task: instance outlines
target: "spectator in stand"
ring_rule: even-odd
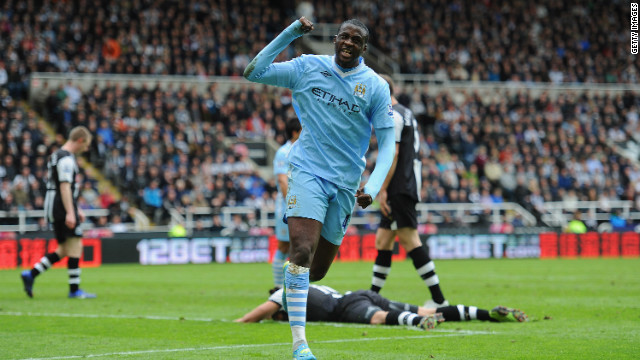
[[[118,214],[114,214],[111,219],[111,225],[110,223],[109,228],[112,232],[116,233],[120,233],[127,232],[128,230],[127,226],[122,221],[122,217]]]
[[[5,88],[8,82],[8,75],[4,61],[0,61],[0,88]]]
[[[247,233],[250,229],[249,225],[241,214],[233,214],[232,217],[232,221],[229,227],[225,228],[226,232],[227,230],[229,234],[232,234],[238,232],[243,233]]]
[[[587,232],[587,227],[581,218],[582,218],[582,212],[578,210],[573,213],[573,217],[572,218],[568,223],[564,230],[564,232],[576,234],[581,234]]]
[[[162,192],[159,186],[158,180],[153,179],[146,188],[145,187],[141,195],[145,206],[147,215],[153,218],[157,223],[161,218],[161,214],[158,212],[161,208],[163,203],[162,198]]]
[[[614,231],[618,231],[627,230],[627,222],[621,215],[619,210],[616,210],[611,213],[609,221]]]
[[[99,196],[100,196],[97,191],[93,188],[92,182],[87,180],[83,183],[83,187],[81,190],[81,195],[87,203],[92,205],[92,207],[96,208],[102,205],[99,202]]]
[[[224,228],[221,217],[219,214],[214,214],[212,217],[212,223],[209,229],[210,231],[215,232],[221,232]]]

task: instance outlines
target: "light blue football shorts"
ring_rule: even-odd
[[[335,245],[340,245],[347,229],[356,200],[355,195],[357,191],[338,187],[334,184],[290,164],[288,175],[288,190],[286,202],[286,218],[299,217],[314,219],[322,223],[321,236]]]

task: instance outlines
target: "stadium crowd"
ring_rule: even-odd
[[[33,72],[101,73],[211,76],[239,76],[248,63],[250,54],[254,54],[281,29],[288,20],[284,16],[286,1],[276,7],[268,0],[215,1],[156,1],[142,0],[126,2],[111,0],[70,2],[62,1],[18,1],[8,0],[0,9],[0,86],[6,83],[13,98],[25,98],[28,86],[28,75]]]
[[[49,149],[60,144],[58,139],[53,139],[43,131],[34,111],[26,111],[10,98],[7,89],[1,89],[0,94],[0,211],[13,211],[21,209],[42,209],[44,204],[46,161]]]
[[[7,1],[0,9],[0,163],[2,209],[40,208],[46,155],[63,141],[60,134],[53,139],[39,127],[34,110],[25,110],[17,100],[26,98],[28,74],[35,71],[181,75],[205,77],[216,75],[239,76],[250,58],[289,22],[291,4],[284,2],[276,7],[266,0],[218,1],[123,1],[103,0],[94,4],[47,1]],[[614,153],[609,142],[627,140],[640,132],[638,120],[639,97],[633,93],[586,96],[571,92],[555,98],[545,93],[533,96],[527,89],[488,104],[479,94],[445,92],[432,97],[425,89],[408,89],[396,97],[414,111],[422,127],[423,202],[445,203],[464,202],[489,204],[505,201],[516,201],[539,217],[548,201],[600,200],[604,211],[612,199],[633,200],[640,210],[640,170],[636,163]],[[157,224],[168,221],[169,209],[208,205],[218,211],[223,206],[244,205],[272,208],[276,191],[273,180],[261,178],[249,160],[247,147],[226,145],[229,139],[272,138],[284,143],[284,120],[294,116],[289,91],[239,86],[221,95],[215,83],[202,93],[183,85],[165,89],[116,85],[82,91],[71,82],[56,89],[47,89],[35,107],[63,135],[74,125],[85,125],[97,135],[87,159],[121,190],[123,211],[113,213],[126,221],[128,205],[142,208]],[[628,15],[620,2],[560,3],[539,0],[535,5],[505,2],[439,1],[393,2],[370,1],[337,4],[335,10],[326,1],[312,1],[316,22],[339,22],[350,16],[362,17],[372,29],[371,43],[398,60],[404,73],[435,74],[444,79],[525,82],[637,82],[638,59],[626,57]],[[84,182],[82,205],[88,208],[113,206],[113,201],[90,179]],[[370,169],[376,157],[374,139],[368,159]],[[453,214],[443,214],[450,224],[458,221]],[[240,228],[256,219],[237,219]],[[295,55],[292,49],[279,57],[281,61]],[[589,32],[575,30],[588,23]]]
[[[638,117],[640,97],[633,93],[587,96],[571,92],[552,99],[546,92],[534,97],[527,89],[499,97],[500,101],[484,102],[479,94],[443,92],[435,96],[407,87],[411,94],[400,92],[398,99],[415,112],[421,126],[423,182],[423,202],[436,203],[470,202],[487,205],[507,201],[518,203],[539,217],[545,211],[544,202],[565,201],[569,210],[574,209],[576,201],[599,201],[601,210],[609,212],[611,200],[634,200],[636,208],[640,208],[640,167],[613,151],[610,142],[625,141],[640,132]],[[218,210],[223,206],[245,205],[269,209],[273,204],[275,189],[273,179],[262,179],[252,165],[242,139],[270,137],[284,143],[284,119],[294,116],[289,91],[240,86],[231,90],[220,99],[215,84],[202,94],[181,86],[172,90],[149,89],[115,85],[104,89],[95,87],[80,96],[74,105],[66,93],[72,84],[49,93],[44,111],[64,133],[66,126],[85,125],[96,133],[96,141],[88,156],[120,190],[133,205],[142,208],[157,222],[167,221],[170,208],[180,209],[190,206],[209,206]],[[369,168],[373,167],[377,150],[374,138],[368,158]],[[238,139],[240,145],[227,147],[224,140]],[[447,216],[446,222],[456,223],[456,216]],[[462,96],[462,102],[452,99]]]
[[[65,139],[61,134],[53,135],[45,128],[45,123],[39,120],[37,114],[34,110],[26,108],[19,102],[13,100],[6,89],[1,89],[0,94],[0,210],[9,213],[9,217],[0,218],[0,224],[7,225],[17,225],[16,213],[21,210],[43,210],[46,189],[47,169],[46,163],[50,154],[64,144]],[[110,193],[101,189],[98,185],[98,181],[83,171],[81,181],[83,186],[80,191],[81,197],[80,205],[86,209],[98,208],[111,210],[110,220],[116,217],[130,221],[127,210],[126,201],[117,203]],[[27,218],[28,223],[37,224],[43,229],[46,225],[43,218],[37,219]]]
[[[75,99],[66,95],[69,88],[72,93],[79,90],[70,84],[56,90],[51,90],[45,101],[44,111],[59,127],[59,132],[64,133],[72,126],[85,125],[97,136],[89,155],[92,163],[103,168],[105,176],[112,181],[131,202],[142,209],[158,223],[168,221],[170,209],[180,209],[190,206],[201,207],[210,206],[218,213],[222,206],[249,205],[257,208],[272,208],[275,195],[275,181],[262,179],[252,165],[247,147],[242,144],[243,139],[269,136],[284,142],[284,118],[291,116],[290,95],[286,90],[280,93],[256,91],[248,88],[231,89],[222,101],[218,100],[215,83],[203,95],[183,85],[173,90],[150,89],[116,85],[102,89],[96,86]],[[224,145],[229,138],[240,140],[236,145]]]
[[[557,83],[589,82],[604,83],[637,83],[640,58],[629,55],[630,31],[630,9],[627,2],[594,0],[590,2],[541,0],[530,2],[497,1],[449,0],[386,1],[372,0],[336,3],[324,0],[312,0],[314,21],[324,23],[339,23],[346,18],[356,17],[364,20],[371,31],[371,43],[401,65],[401,72],[411,74],[433,74],[443,80],[550,82]]]
[[[335,3],[323,0],[270,2],[266,0],[212,1],[162,1],[140,0],[123,2],[114,0],[68,2],[64,1],[7,0],[0,9],[0,86],[6,86],[14,99],[25,99],[28,89],[28,75],[33,72],[103,73],[209,76],[239,76],[251,57],[291,21],[296,6],[311,5],[313,21],[337,24],[350,17],[362,18],[372,31],[371,44],[387,54],[400,65],[402,73],[435,75],[440,79],[485,81],[637,83],[640,66],[638,57],[628,56],[629,38],[629,9],[623,1],[561,2],[541,0],[535,2],[422,0],[409,2],[373,0]],[[280,60],[291,58],[295,50],[289,50],[280,56]]]
[[[640,168],[637,159],[628,159],[613,150],[613,145],[633,139],[640,131],[639,115],[640,97],[630,92],[590,96],[569,92],[553,98],[546,92],[534,97],[529,90],[519,90],[514,95],[502,94],[500,100],[484,101],[479,93],[457,93],[443,92],[435,96],[427,96],[423,91],[420,96],[398,95],[399,100],[414,111],[424,131],[422,141],[423,201],[431,203],[469,202],[489,205],[505,201],[517,202],[539,218],[545,211],[545,202],[565,202],[567,212],[575,209],[575,201],[597,201],[601,211],[608,212],[612,210],[610,203],[616,200],[630,200],[635,202],[635,208],[640,210]],[[461,95],[463,100],[459,102],[453,100]]]

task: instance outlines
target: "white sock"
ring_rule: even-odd
[[[300,344],[307,343],[306,336],[305,327],[303,326],[291,326],[291,329],[293,341],[293,351],[295,351]]]

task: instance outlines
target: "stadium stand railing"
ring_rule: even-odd
[[[413,90],[424,85],[429,85],[428,90],[430,95],[445,91],[462,91],[466,93],[477,92],[482,95],[491,98],[505,94],[514,94],[527,89],[533,97],[545,92],[552,98],[560,94],[571,92],[589,95],[595,94],[600,95],[605,93],[640,92],[640,84],[607,84],[603,83],[575,84],[565,83],[561,84],[526,82],[456,81],[440,79],[436,75],[426,74],[402,74],[394,73],[393,78],[400,90]],[[180,85],[196,86],[199,91],[204,91],[211,83],[216,83],[220,92],[224,94],[231,88],[243,85],[261,89],[263,85],[252,83],[240,77],[212,76],[204,78],[192,76],[133,75],[124,74],[56,73],[37,73],[30,74],[30,101],[33,102],[39,93],[45,90],[44,85],[49,89],[57,88],[70,82],[81,90],[87,90],[96,85],[102,88],[116,84],[153,88],[157,86],[161,89],[176,88]]]
[[[538,96],[545,91],[552,99],[558,95],[572,92],[589,96],[595,94],[600,95],[607,93],[638,92],[640,89],[640,84],[608,83],[564,83],[560,84],[536,82],[514,81],[501,82],[491,81],[461,81],[445,79],[433,74],[393,74],[394,81],[400,90],[413,90],[417,88],[423,89],[422,85],[429,85],[428,91],[430,95],[445,91],[460,91],[468,93],[472,93],[477,92],[482,95],[491,98],[505,94],[515,94],[522,91],[527,90],[532,97]],[[499,91],[503,93],[494,93],[490,91]]]
[[[48,227],[40,225],[37,220],[43,218],[45,214],[44,210],[18,210],[16,211],[0,211],[0,219],[7,221],[13,222],[16,224],[8,224],[0,225],[0,232],[14,232],[23,233],[31,231],[45,230]],[[83,211],[87,218],[92,217],[109,216],[109,209],[87,209]],[[90,221],[86,221],[79,226],[84,229],[95,227]]]
[[[577,210],[583,212],[586,218],[600,222],[609,220],[611,210],[619,210],[621,216],[625,219],[633,221],[640,220],[640,212],[633,210],[633,201],[612,201],[607,204],[608,209],[603,209],[604,204],[599,201],[578,201],[570,204],[566,202],[545,202],[544,207],[545,211],[541,216],[541,225],[537,221],[536,217],[518,204],[510,202],[495,204],[488,207],[482,204],[466,203],[433,204],[421,203],[417,204],[418,219],[419,223],[443,224],[446,220],[443,214],[447,213],[464,225],[478,224],[482,211],[489,209],[490,213],[489,218],[492,223],[499,223],[504,221],[503,217],[505,213],[516,214],[522,218],[525,226],[545,225],[551,227],[564,227],[571,218],[571,214]],[[132,209],[134,222],[126,225],[129,231],[168,231],[175,223],[183,223],[190,234],[195,227],[196,218],[210,217],[216,213],[211,207],[194,207],[181,212],[176,209],[171,210],[171,221],[166,225],[151,225],[145,215],[139,209]],[[17,224],[9,225],[0,225],[0,232],[7,231],[13,231],[21,233],[32,231],[43,230],[36,220],[44,216],[44,210],[20,210],[16,211],[0,211],[0,219],[12,220]],[[262,228],[266,228],[275,226],[274,212],[268,209],[256,208],[248,206],[223,207],[220,212],[223,226],[230,227],[233,215],[257,214],[257,225]],[[379,210],[375,208],[355,210],[350,225],[360,226],[368,224],[370,220],[369,216],[373,215],[377,221],[379,217]],[[109,209],[88,209],[84,211],[87,217],[109,216]],[[97,227],[87,220],[83,225],[84,230]],[[211,220],[203,220],[203,225],[206,229],[211,226]]]
[[[32,73],[30,76],[30,96],[29,101],[32,103],[37,100],[39,94],[50,89],[56,89],[63,85],[70,83],[77,87],[82,91],[90,90],[94,85],[103,88],[117,84],[124,86],[129,85],[139,88],[143,86],[150,88],[158,87],[163,90],[172,88],[175,89],[182,85],[195,86],[199,92],[205,91],[210,84],[216,83],[221,93],[227,93],[231,87],[242,85],[249,85],[257,87],[262,87],[262,85],[257,85],[239,77],[213,76],[207,77],[183,76],[177,75],[173,76],[151,75],[111,74],[77,73]]]
[[[445,220],[443,213],[449,213],[465,225],[471,225],[479,221],[479,214],[488,208],[483,204],[461,203],[435,204],[419,203],[416,207],[418,214],[418,223],[427,223],[442,224]],[[221,210],[222,223],[227,226],[231,223],[233,214],[244,214],[257,213],[257,222],[260,227],[271,227],[275,226],[274,212],[266,209],[243,206],[225,207]],[[533,226],[537,225],[537,220],[533,215],[517,203],[506,202],[492,205],[489,209],[491,213],[490,218],[496,223],[502,222],[502,214],[509,213],[516,214],[522,217],[524,225]],[[215,213],[210,207],[187,208],[182,214],[177,210],[171,213],[175,223],[184,223],[189,232],[194,228],[195,218],[205,216],[211,216]],[[358,226],[367,224],[372,220],[368,217],[372,214],[377,222],[379,218],[379,208],[369,208],[367,209],[356,209],[352,216],[350,224]],[[204,227],[210,227],[210,220],[204,220]]]
[[[584,214],[586,218],[600,222],[609,220],[611,212],[619,209],[621,217],[627,220],[640,220],[640,212],[632,211],[634,202],[630,201],[619,200],[617,201],[610,201],[605,204],[601,201],[581,201],[573,203],[563,202],[544,202],[544,208],[545,212],[540,216],[543,223],[549,226],[565,226],[570,219],[573,211],[580,211]]]
[[[34,231],[39,231],[48,229],[47,225],[39,224],[37,221],[45,216],[44,210],[18,210],[16,211],[0,211],[0,219],[6,222],[12,222],[16,224],[4,224],[0,225],[0,232],[13,232],[22,233]],[[164,231],[166,227],[156,227],[151,225],[149,220],[143,212],[136,208],[131,208],[129,212],[134,221],[131,223],[123,223],[128,231],[151,231],[160,229]],[[106,216],[110,215],[110,209],[85,209],[84,212],[87,218]],[[83,230],[93,229],[98,226],[92,222],[87,220],[80,225]]]

